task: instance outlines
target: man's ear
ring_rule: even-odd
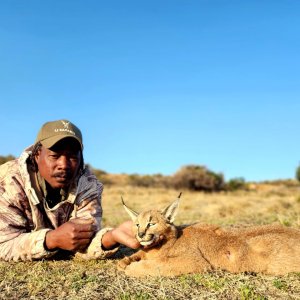
[[[35,162],[38,164],[38,162],[40,155],[41,150],[37,151],[37,152],[34,157]]]
[[[180,193],[177,199],[168,206],[162,211],[162,214],[169,223],[173,223],[177,214],[179,206],[179,202],[181,194],[182,193]]]

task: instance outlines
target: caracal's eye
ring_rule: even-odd
[[[136,226],[138,229],[140,226],[140,224],[137,223]]]
[[[156,225],[156,223],[150,223],[147,225],[152,226]]]

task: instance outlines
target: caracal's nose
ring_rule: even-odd
[[[139,238],[143,238],[145,236],[145,232],[139,232],[138,234]]]

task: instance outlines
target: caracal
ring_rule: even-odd
[[[120,260],[117,267],[130,276],[140,277],[149,275],[154,276],[173,276],[190,273],[199,273],[219,269],[234,273],[243,272],[250,272],[280,275],[292,272],[300,272],[300,230],[277,225],[266,225],[235,229],[223,229],[215,225],[194,224],[184,227],[174,226],[173,221],[178,210],[179,198],[162,211],[151,210],[138,213],[127,207],[122,199],[124,207],[134,222],[133,230],[138,241],[142,244],[142,249],[130,256]]]

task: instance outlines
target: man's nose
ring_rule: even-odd
[[[58,165],[60,169],[66,169],[70,167],[70,161],[67,156],[62,155],[62,157],[61,155],[59,159],[59,163]]]

